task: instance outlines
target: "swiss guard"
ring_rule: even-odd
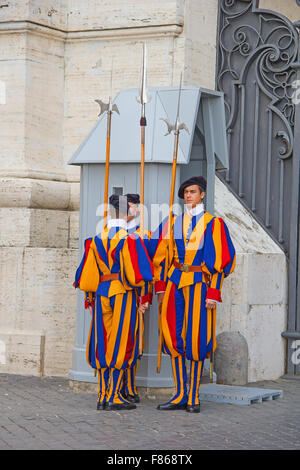
[[[109,199],[110,206],[115,209],[101,233],[85,242],[85,252],[81,263],[76,273],[75,286],[84,291],[86,306],[92,310],[92,318],[86,350],[86,358],[90,366],[98,371],[99,387],[97,409],[119,410],[136,408],[135,404],[128,401],[121,393],[122,379],[129,362],[131,367],[135,366],[137,357],[134,353],[139,336],[138,308],[138,289],[143,289],[145,282],[151,282],[153,278],[153,267],[143,241],[137,233],[128,234],[127,229],[129,206],[126,197],[113,195]],[[143,313],[148,306],[148,302],[141,298],[139,308]]]
[[[172,219],[169,241],[160,236],[165,227],[159,227],[160,233],[153,233],[154,251],[153,261],[155,272],[155,289],[161,309],[161,329],[163,341],[163,352],[170,354],[175,385],[175,395],[167,402],[158,406],[158,410],[172,410],[185,409],[189,412],[200,413],[199,388],[204,361],[216,348],[216,304],[222,302],[221,291],[224,278],[233,272],[236,260],[235,251],[228,229],[224,221],[206,212],[202,203],[206,190],[206,181],[202,176],[189,178],[181,185],[178,192],[179,198],[184,199],[186,209],[183,214]],[[190,360],[190,378],[187,384],[187,360]]]
[[[135,380],[137,369],[137,358],[141,357],[139,353],[139,342],[136,342],[136,347],[134,351],[133,357],[129,360],[127,369],[125,370],[124,375],[122,393],[125,398],[132,403],[137,403],[141,401],[137,392]],[[141,228],[138,221],[140,198],[139,194],[128,193],[126,195],[129,207],[127,227],[127,232],[130,234],[136,233],[141,237]],[[147,302],[152,304],[153,290],[153,282],[145,282],[143,286],[138,289],[138,295],[139,301],[143,304]],[[150,243],[151,232],[144,229],[142,237],[147,251],[149,255],[150,249],[149,245]],[[144,341],[144,330],[142,322],[142,349],[144,349],[145,342]]]

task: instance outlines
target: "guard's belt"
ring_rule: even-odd
[[[184,263],[179,263],[174,260],[173,263],[174,267],[181,270],[183,272],[187,272],[185,273],[192,272],[202,272],[204,280],[204,281],[208,286],[210,282],[210,275],[206,272],[203,271],[201,266],[196,266],[188,265]]]
[[[173,264],[175,267],[175,268],[179,269],[183,272],[202,272],[202,267],[200,266],[194,266],[182,263],[179,263],[174,260],[173,263]]]
[[[100,278],[100,282],[110,281],[114,280],[118,280],[119,278],[119,273],[111,273],[113,274],[101,275]]]

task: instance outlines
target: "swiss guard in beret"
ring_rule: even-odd
[[[145,282],[151,282],[153,278],[153,267],[143,241],[137,233],[129,234],[127,228],[129,205],[126,197],[122,196],[112,195],[109,199],[111,217],[103,231],[93,238],[87,239],[85,243],[85,253],[76,273],[74,286],[85,292],[85,306],[91,310],[92,318],[86,352],[87,361],[90,366],[98,371],[99,387],[97,409],[119,410],[124,409],[133,409],[137,406],[125,399],[121,392],[123,374],[130,362],[133,368],[137,359],[134,353],[138,339],[139,328],[137,315],[138,289],[143,289]],[[140,299],[139,308],[145,311],[148,305],[147,297]]]
[[[123,376],[123,380],[122,395],[129,401],[133,403],[138,403],[140,399],[137,392],[135,380],[137,367],[137,359],[139,356],[139,345],[137,340],[132,356],[128,362],[128,365]],[[127,222],[127,230],[129,234],[137,233],[141,237],[140,226],[138,221],[140,198],[139,194],[129,193],[126,195],[129,208]],[[152,304],[153,290],[153,282],[145,282],[143,286],[138,288],[138,300],[143,304],[148,303]],[[151,236],[151,232],[144,229],[143,237],[144,245],[149,255],[149,241]],[[143,339],[143,349],[145,344]]]
[[[166,273],[166,246],[168,242],[164,237],[166,223],[158,228],[158,232],[152,234],[152,241],[155,287],[155,291],[158,295],[158,301],[161,306],[161,324],[163,339],[163,352],[170,355],[175,384],[175,394],[168,402],[158,406],[158,410],[170,410],[185,409],[189,412],[200,412],[199,389],[204,360],[216,347],[215,333],[216,313],[216,304],[222,302],[221,291],[223,280],[233,272],[236,260],[235,249],[231,240],[227,226],[221,218],[215,217],[204,210],[203,200],[206,190],[206,180],[201,175],[189,179],[180,185],[178,197],[185,200],[185,211],[182,215],[173,217],[167,268]],[[186,360],[190,360],[190,378],[188,384]]]

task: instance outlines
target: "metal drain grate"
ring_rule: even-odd
[[[279,390],[262,389],[258,388],[215,384],[207,385],[200,386],[199,394],[200,400],[221,403],[226,403],[242,405],[248,405],[276,399],[283,396],[283,391]]]

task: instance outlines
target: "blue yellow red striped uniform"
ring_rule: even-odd
[[[118,403],[124,401],[119,391],[123,372],[127,366],[130,359],[134,366],[133,354],[138,336],[137,304],[138,298],[137,288],[142,289],[145,282],[151,282],[153,278],[153,267],[144,244],[140,237],[136,234],[129,235],[122,226],[107,228],[94,238],[85,240],[85,250],[83,258],[76,273],[74,285],[86,293],[86,307],[91,300],[93,307],[93,313],[86,350],[86,355],[89,365],[99,371],[99,401],[105,396],[113,403]],[[100,276],[113,274],[117,272],[117,279],[100,281]],[[110,382],[108,390],[108,367],[110,371]]]
[[[173,218],[173,225],[172,236],[169,244],[166,236],[168,232],[168,219],[165,219],[151,237],[151,251],[154,267],[155,293],[165,292],[162,308],[161,320],[164,344],[163,351],[171,356],[175,385],[177,391],[171,402],[178,403],[198,404],[198,391],[204,360],[216,347],[215,333],[216,315],[216,309],[206,309],[206,299],[221,302],[221,290],[224,278],[233,272],[236,259],[235,250],[225,223],[221,218],[216,218],[207,212],[203,211],[196,215],[191,216],[186,213]],[[174,266],[173,262],[192,266],[201,266],[201,272],[185,272]],[[187,395],[186,382],[186,363],[185,358],[191,361],[190,388]],[[169,265],[166,268],[166,251],[169,245]]]
[[[136,375],[137,363],[137,359],[139,355],[139,343],[140,342],[136,341],[134,351],[132,356],[128,362],[128,366],[124,374],[124,381],[123,388],[125,396],[133,397],[137,397],[138,393],[137,392],[135,379]],[[145,282],[141,288],[138,288],[138,294],[139,298],[142,303],[148,302],[152,305],[153,291],[153,282]],[[143,238],[144,243],[146,249],[149,255],[150,249],[150,244],[151,232],[144,229]],[[127,229],[128,233],[131,234],[136,233],[140,235],[140,226],[138,225]],[[143,333],[143,351],[145,346],[144,335]]]

